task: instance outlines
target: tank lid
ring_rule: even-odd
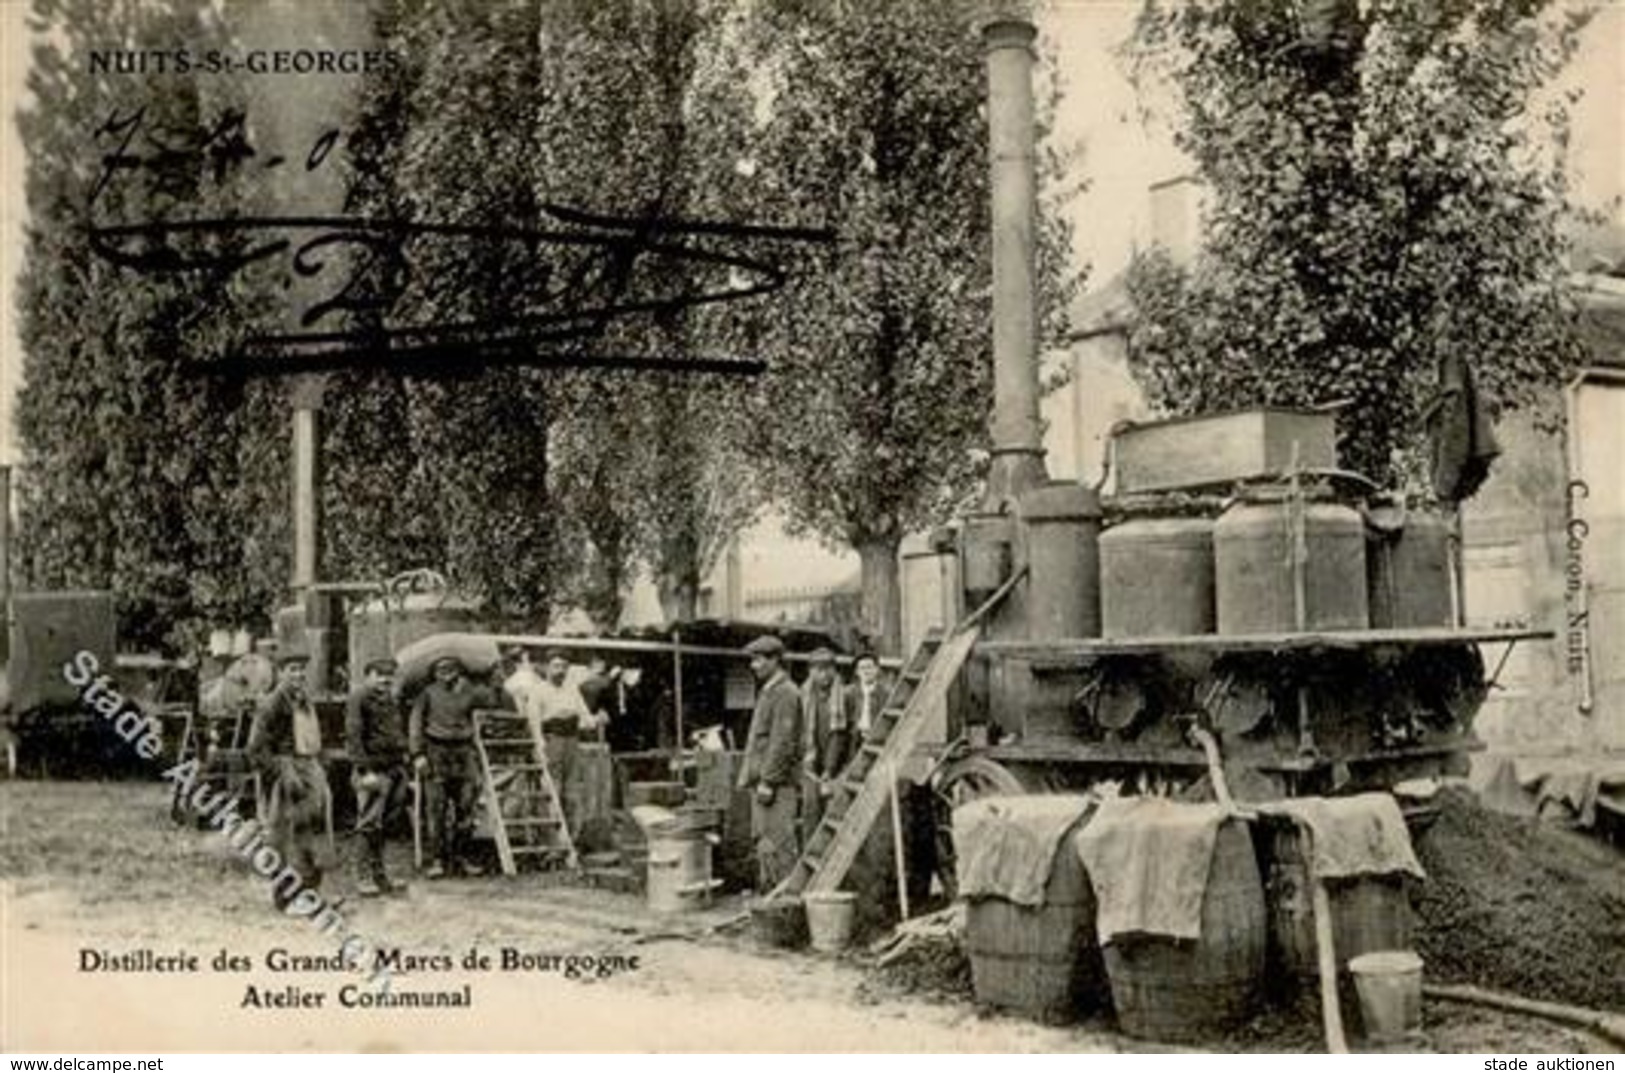
[[[1101,517],[1100,499],[1093,489],[1072,481],[1052,481],[1031,488],[1021,494],[1019,501],[1020,512],[1027,521],[1097,519]]]

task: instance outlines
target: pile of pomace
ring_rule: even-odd
[[[1428,980],[1474,984],[1537,999],[1566,1002],[1606,1010],[1625,1010],[1625,854],[1601,842],[1550,823],[1502,815],[1481,808],[1468,792],[1454,789],[1440,795],[1437,820],[1416,838],[1416,850],[1429,876],[1416,893],[1416,942]]]

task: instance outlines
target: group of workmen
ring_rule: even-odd
[[[593,658],[583,679],[572,674],[572,663],[562,651],[547,652],[540,672],[523,650],[506,655],[500,688],[474,677],[459,659],[445,655],[432,663],[429,679],[405,706],[396,685],[399,664],[387,657],[365,662],[362,680],[347,697],[344,745],[350,761],[356,805],[356,891],[366,898],[400,890],[385,873],[385,831],[414,781],[421,789],[421,814],[416,820],[426,839],[426,878],[483,874],[471,852],[475,809],[484,783],[475,743],[474,712],[484,709],[505,709],[525,714],[543,742],[549,773],[559,791],[566,826],[576,821],[566,788],[571,785],[579,737],[600,733],[611,717],[614,671]],[[307,655],[291,651],[277,658],[277,683],[257,704],[247,749],[266,787],[264,820],[273,847],[313,890],[332,865],[331,792],[322,761],[323,745],[320,724],[306,686]],[[296,892],[278,888],[272,893],[279,909],[285,908]]]
[[[615,674],[595,657],[581,679],[563,651],[547,652],[539,669],[518,649],[505,656],[500,687],[474,677],[456,657],[440,657],[404,712],[393,658],[370,659],[346,703],[345,738],[356,802],[356,891],[367,898],[398,890],[385,873],[385,832],[414,780],[420,785],[427,879],[483,873],[471,852],[475,810],[484,782],[476,748],[474,712],[499,708],[523,713],[540,738],[568,828],[577,823],[570,796],[580,737],[601,734],[610,719]],[[808,673],[798,687],[789,674],[784,644],[766,635],[744,647],[760,685],[738,783],[752,793],[752,827],[761,893],[773,890],[794,866],[804,837],[814,829],[849,759],[879,721],[885,701],[876,657],[859,655],[851,684],[842,683],[833,652],[821,648],[807,655]],[[268,789],[265,798],[271,843],[312,890],[332,864],[331,793],[322,761],[322,732],[306,684],[307,656],[290,652],[279,657],[276,685],[257,705],[247,749]],[[273,895],[282,909],[296,892],[277,889]]]
[[[799,688],[790,677],[784,644],[773,636],[764,636],[745,645],[753,673],[761,684],[740,771],[739,786],[752,792],[752,834],[756,852],[759,892],[773,891],[794,867],[804,841],[816,827],[846,765],[877,724],[886,701],[877,657],[866,653],[856,657],[853,682],[842,684],[834,653],[822,647],[807,655],[808,673]]]

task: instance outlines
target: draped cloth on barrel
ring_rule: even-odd
[[[1340,798],[1292,798],[1254,805],[1262,815],[1289,817],[1306,825],[1311,830],[1312,855],[1309,863],[1311,874],[1315,879],[1341,879],[1406,873],[1422,880],[1426,875],[1414,852],[1401,810],[1393,797],[1385,793],[1369,793]]]
[[[980,798],[954,809],[953,830],[959,895],[967,899],[995,897],[1029,907],[1042,907],[1055,858],[1068,834],[1088,818],[1096,802],[1092,797],[1077,795],[1031,795]]]
[[[1096,927],[1102,945],[1118,935],[1135,933],[1193,940],[1200,938],[1202,906],[1220,826],[1227,814],[1216,804],[1189,804],[1153,797],[1111,799],[1102,803],[1091,821],[1077,835],[1073,842],[1088,874],[1098,906]]]

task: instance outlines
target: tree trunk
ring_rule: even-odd
[[[668,624],[689,622],[698,617],[698,583],[691,574],[663,574],[658,581],[659,597],[663,614]]]
[[[888,656],[899,655],[902,641],[901,624],[901,595],[898,558],[899,537],[881,537],[860,542],[857,547],[861,562],[862,616],[864,629],[874,639],[880,654]]]
[[[702,583],[699,541],[692,531],[691,518],[679,523],[677,532],[668,531],[662,541],[660,561],[657,574],[657,583],[662,609],[668,624],[692,621],[697,617],[699,591]]]

